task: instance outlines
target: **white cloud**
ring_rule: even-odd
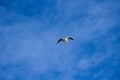
[[[108,31],[112,29],[116,23],[116,21],[113,17],[107,16],[107,13],[109,13],[109,10],[102,8],[107,6],[99,4],[96,4],[96,2],[90,3],[86,1],[88,0],[84,1],[88,3],[86,3],[79,1],[76,0],[75,2],[71,1],[67,2],[59,2],[58,6],[56,7],[57,13],[55,14],[53,9],[53,14],[51,11],[50,17],[41,21],[34,18],[28,17],[24,20],[20,22],[14,24],[10,26],[6,26],[0,25],[0,30],[8,43],[4,44],[8,47],[6,47],[6,54],[2,54],[0,62],[4,65],[8,64],[10,63],[15,65],[20,64],[22,63],[23,68],[25,68],[28,73],[27,75],[29,78],[36,73],[45,74],[51,70],[52,69],[57,68],[57,70],[63,73],[62,78],[69,79],[73,78],[70,76],[74,75],[74,69],[85,70],[89,71],[91,68],[95,68],[97,67],[107,59],[111,57],[112,53],[112,47],[108,45],[107,40],[102,42],[95,42],[99,44],[101,44],[97,46],[104,47],[100,45],[102,44],[106,44],[103,46],[107,47],[107,51],[102,53],[103,52],[96,51],[96,52],[89,55],[82,53],[81,49],[75,49],[77,45],[78,46],[82,44],[84,45],[87,42],[93,41],[94,39],[98,40],[104,36],[107,35]],[[70,43],[74,43],[73,44],[69,44],[65,47],[64,44],[55,45],[58,38],[68,36],[66,35],[71,35],[75,37],[75,41]],[[75,57],[80,55],[73,52],[75,51],[79,51],[82,56],[79,60],[77,59]],[[105,71],[97,73],[100,74],[94,76],[97,77],[102,74]],[[14,77],[15,75],[14,71],[9,70],[13,73],[10,75]],[[78,15],[79,18],[75,19],[74,20],[74,15]],[[16,72],[18,73],[20,73],[19,72],[18,68]],[[82,49],[85,46],[81,46]],[[101,16],[98,15],[101,14]]]

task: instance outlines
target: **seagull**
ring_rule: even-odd
[[[57,44],[62,41],[66,44],[65,45],[67,44],[68,40],[74,40],[74,38],[70,36],[67,37],[58,39],[57,43],[55,44]]]

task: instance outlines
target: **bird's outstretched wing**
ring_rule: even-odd
[[[74,40],[74,38],[72,37],[68,37],[68,40]]]
[[[61,38],[57,41],[56,45],[57,44],[62,41],[63,41],[65,40]]]

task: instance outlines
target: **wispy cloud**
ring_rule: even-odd
[[[120,45],[119,38],[119,21],[120,19],[116,16],[119,16],[119,10],[120,8],[118,2],[114,2],[113,0],[107,1],[100,1],[94,0],[96,1],[80,0],[74,0],[76,1],[70,0],[69,2],[65,0],[49,1],[48,0],[42,1],[33,0],[27,1],[21,1],[17,0],[12,2],[7,1],[3,1],[0,5],[0,12],[1,10],[0,17],[0,43],[1,41],[0,48],[0,80],[14,80],[18,79],[23,80],[31,80],[35,79],[35,80],[39,79],[44,80],[51,80],[55,79],[60,80],[77,80],[81,79],[85,80],[92,79],[92,80],[97,79],[110,79],[114,77],[114,74],[118,74],[117,70],[119,65],[119,43]],[[71,41],[69,45],[64,46],[64,44],[55,45],[58,38],[67,36],[70,35],[74,37],[75,41]],[[108,75],[109,76],[105,77],[103,75]],[[115,68],[112,71],[111,68]]]

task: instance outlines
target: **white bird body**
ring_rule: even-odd
[[[69,40],[75,40],[73,38],[69,36],[69,37],[64,38],[60,38],[57,42],[57,44],[62,41],[63,41],[66,45]]]
[[[68,42],[68,37],[67,38],[66,36],[65,41]]]

